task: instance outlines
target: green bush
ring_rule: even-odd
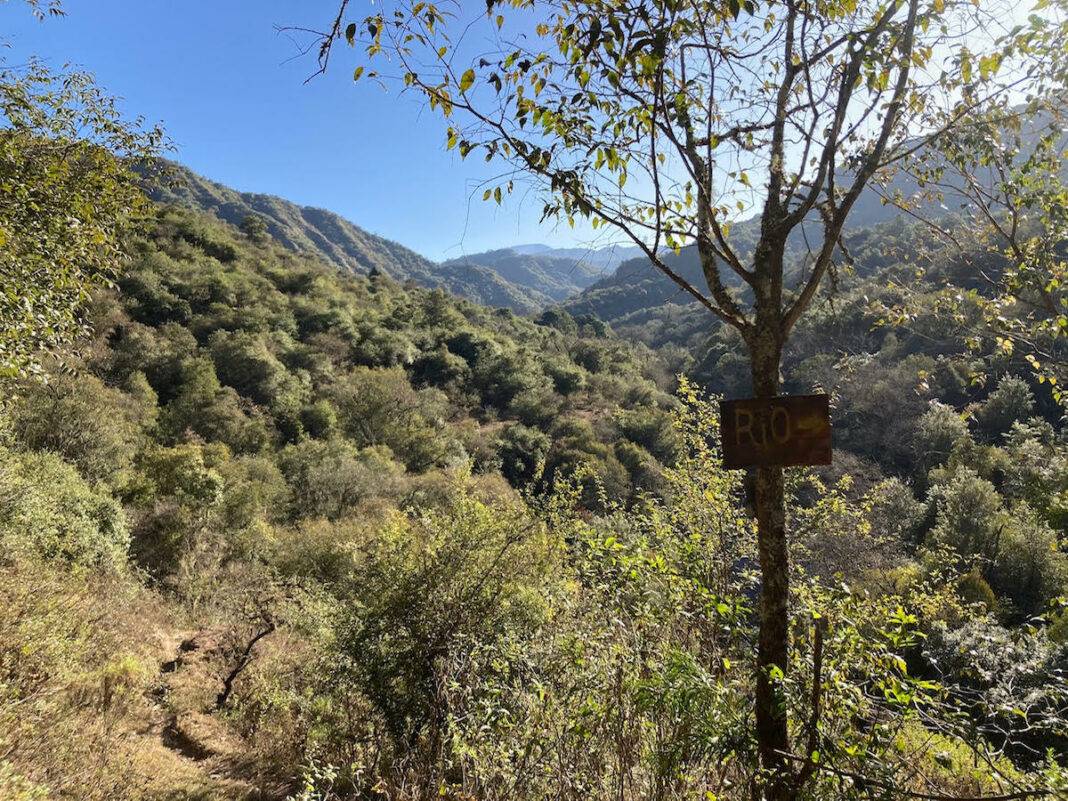
[[[951,407],[935,401],[919,420],[915,440],[920,469],[924,472],[943,465],[947,462],[958,443],[970,437],[966,420]]]
[[[130,541],[125,516],[119,504],[105,491],[89,485],[74,468],[55,455],[47,453],[20,453],[0,448],[0,542],[9,554],[25,553],[48,559],[61,560],[73,566],[117,569],[125,565]]]
[[[514,424],[504,429],[496,442],[496,450],[501,462],[501,472],[514,487],[523,487],[538,477],[540,467],[549,451],[550,445],[550,438],[539,431],[520,424]]]
[[[929,534],[931,545],[948,545],[958,554],[968,560],[976,558],[989,558],[994,554],[1001,510],[1001,499],[993,485],[969,469],[961,467],[951,474],[946,482],[931,493],[937,510],[935,526]]]
[[[331,399],[337,410],[340,429],[360,447],[385,445],[412,470],[423,471],[440,462],[446,454],[447,443],[440,433],[446,405],[443,394],[436,390],[415,390],[401,368],[379,369],[359,367],[340,379],[333,388]]]
[[[321,441],[307,441],[287,447],[279,455],[279,463],[289,488],[288,515],[294,519],[322,517],[334,520],[350,514],[363,503],[375,497],[390,498],[397,492],[403,467],[392,460],[389,450],[381,446],[358,449],[350,443],[339,439]]]
[[[546,366],[546,372],[552,381],[555,391],[565,398],[580,393],[586,386],[586,376],[585,371],[569,364],[555,361],[550,361]]]
[[[539,428],[548,428],[561,415],[563,407],[563,399],[551,389],[547,387],[541,387],[534,389],[524,390],[512,398],[507,411],[523,424]]]
[[[1047,525],[1044,520],[1025,504],[1018,504],[1002,522],[990,576],[992,585],[1001,597],[1010,600],[1017,613],[1017,622],[1045,612],[1049,601],[1068,592],[1068,558],[1063,551],[1056,532]]]
[[[338,423],[336,410],[332,403],[325,399],[320,399],[305,407],[301,413],[301,423],[308,435],[317,439],[328,439],[336,432]]]
[[[522,506],[481,503],[454,483],[444,509],[408,516],[394,514],[379,528],[364,531],[365,538],[350,545],[354,563],[342,597],[352,596],[338,636],[338,672],[365,694],[380,715],[394,747],[402,751],[417,746],[423,737],[443,737],[448,718],[437,683],[444,660],[511,634],[528,631],[542,622],[545,611],[544,591],[558,563],[553,536],[527,514]]]
[[[79,374],[74,376],[60,375],[51,377],[48,383],[33,383],[21,388],[16,400],[9,409],[13,442],[22,449],[53,452],[75,466],[90,481],[112,481],[118,472],[129,465],[139,445],[143,427],[150,418],[150,409],[131,396],[109,387],[93,375]],[[154,398],[146,395],[145,400],[151,403],[154,410]]]
[[[228,458],[225,447],[213,446],[209,448],[190,443],[169,448],[157,447],[141,453],[136,464],[136,476],[124,490],[128,504],[137,511],[132,540],[132,551],[139,565],[157,578],[169,578],[190,569],[190,564],[182,562],[207,546],[221,544],[215,540],[217,515],[223,499],[225,481],[213,462]],[[226,551],[220,550],[211,557],[222,559]]]
[[[213,364],[206,358],[199,357],[185,360],[180,364],[178,393],[160,412],[160,428],[165,441],[172,444],[188,439],[191,434],[199,437],[208,442],[222,442],[236,452],[253,453],[263,450],[272,438],[271,426],[262,411],[243,401],[232,387],[222,387],[215,373]]]
[[[644,406],[636,409],[622,410],[616,413],[615,420],[621,434],[628,440],[640,446],[661,462],[669,465],[674,462],[679,447],[670,412],[660,410],[650,406]]]
[[[976,418],[982,433],[988,442],[998,442],[1011,428],[1013,423],[1026,421],[1033,414],[1035,406],[1034,397],[1028,384],[1022,379],[1011,375],[1003,378],[976,413]]]
[[[441,388],[452,387],[461,387],[471,382],[472,372],[467,362],[461,357],[451,352],[443,345],[434,350],[420,355],[414,362],[412,366],[412,374],[414,382],[418,385],[423,386],[429,385]]]
[[[981,604],[986,612],[995,613],[998,608],[997,598],[993,590],[977,568],[973,568],[957,581],[957,590],[964,602],[968,604]]]

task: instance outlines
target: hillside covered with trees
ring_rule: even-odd
[[[412,71],[404,84],[446,116],[447,149],[488,149],[549,183],[547,216],[635,219],[665,241],[598,280],[598,258],[528,246],[438,265],[332,215],[198,179],[157,184],[164,133],[126,116],[89,75],[32,64],[0,68],[0,781],[2,801],[667,801],[1014,801],[1068,798],[1068,447],[1062,390],[1068,329],[1068,199],[1056,129],[1020,155],[997,71],[1018,58],[1042,108],[1061,108],[1068,18],[1036,15],[990,53],[959,54],[938,85],[969,98],[967,124],[920,99],[932,54],[987,6],[901,3],[575,5],[528,34],[562,58],[505,54],[453,75],[436,6],[398,7],[387,31],[380,16],[348,24],[344,2],[318,51],[323,69],[334,44],[405,65],[416,43],[443,67],[442,83]],[[675,144],[691,168],[721,144],[694,124],[721,125],[708,80],[680,77],[693,54],[766,74],[766,82],[735,84],[728,149],[772,152],[761,220],[726,228],[706,184],[682,188],[652,152],[652,200],[623,193],[645,145]],[[724,468],[718,402],[722,397],[829,394],[835,451],[831,466]],[[955,168],[972,210],[933,215],[897,197],[903,217],[847,226],[844,219],[885,156],[937,188]],[[834,94],[885,131],[872,142],[842,129],[848,116],[832,110],[825,139],[814,135]],[[788,121],[817,156],[783,173]],[[909,122],[945,125],[934,156],[917,154]],[[836,187],[838,150],[852,157],[854,191]],[[996,187],[969,183],[978,167],[1001,172]],[[501,116],[478,115],[482,89]],[[29,3],[38,16],[62,13],[58,4]]]
[[[667,710],[685,702],[714,739],[682,761],[745,774],[744,739],[715,744],[742,721],[747,679],[735,669],[750,646],[753,538],[740,477],[718,466],[715,411],[688,382],[674,399],[672,378],[646,349],[623,344],[600,324],[555,312],[534,321],[384,278],[350,277],[188,210],[162,207],[130,247],[135,259],[112,290],[97,295],[92,306],[93,339],[63,372],[21,386],[8,407],[2,485],[6,640],[23,650],[7,668],[14,704],[4,708],[9,792],[72,791],[75,779],[87,798],[127,797],[135,785],[148,797],[276,797],[450,781],[447,765],[461,763],[473,782],[489,781],[506,767],[528,788],[549,768],[507,756],[538,744],[539,760],[563,761],[575,788],[616,781],[618,758],[635,781],[656,783],[681,769],[655,755],[691,740],[686,728],[652,735]],[[1058,748],[1065,627],[1050,601],[1065,593],[1068,460],[1053,408],[1010,370],[984,388],[969,387],[960,356],[935,357],[890,332],[865,360],[854,357],[835,417],[840,450],[832,476],[797,473],[791,491],[802,585],[836,627],[822,658],[843,671],[828,723],[873,711],[866,685],[952,711],[925,735],[923,717],[897,733],[892,750],[924,759],[928,783],[973,792],[999,785],[968,754],[996,732],[1027,731],[1024,749],[997,757],[1000,772],[1040,761],[1046,747]],[[866,620],[887,638],[879,651],[850,620]],[[879,728],[841,746],[870,748]],[[853,319],[850,295],[838,299],[835,313]],[[801,375],[826,362],[816,355],[801,362]],[[896,619],[906,598],[916,618]],[[885,397],[899,404],[886,426]],[[89,758],[103,744],[109,760]]]
[[[615,267],[621,257],[634,251],[620,247],[618,259],[614,247],[600,250],[566,249],[557,252],[532,246],[534,252],[492,251],[434,263],[402,245],[366,231],[341,216],[324,209],[301,206],[276,196],[234,190],[205,178],[178,164],[163,162],[153,170],[144,184],[149,195],[159,202],[182,205],[211,214],[222,221],[269,237],[292,251],[317,258],[344,271],[358,274],[381,273],[400,281],[413,281],[424,287],[441,288],[484,305],[510,308],[521,313],[535,313],[582,290]]]
[[[133,259],[112,289],[95,294],[88,323],[94,337],[47,379],[19,384],[7,408],[3,487],[9,640],[32,649],[9,667],[20,702],[8,720],[8,788],[58,788],[88,770],[92,748],[110,742],[116,759],[92,766],[95,798],[147,781],[147,798],[175,790],[238,797],[291,793],[295,777],[316,788],[427,781],[448,762],[440,736],[467,737],[466,770],[499,771],[499,748],[528,748],[559,725],[576,737],[540,752],[553,760],[595,747],[604,755],[566,768],[575,781],[614,782],[616,759],[660,782],[640,740],[622,750],[610,732],[625,719],[635,737],[695,682],[715,681],[726,696],[700,701],[709,731],[728,731],[746,678],[722,667],[744,658],[754,576],[742,567],[753,556],[743,483],[717,465],[715,410],[693,386],[736,395],[747,380],[726,329],[694,353],[695,384],[682,384],[648,347],[625,344],[603,322],[553,310],[532,320],[387,278],[344,275],[257,232],[243,232],[188,208],[158,207],[127,247]],[[862,264],[809,319],[788,359],[791,390],[833,389],[837,457],[829,473],[796,475],[792,511],[805,586],[844,615],[884,615],[894,646],[846,681],[851,693],[875,679],[910,697],[936,681],[953,713],[920,750],[938,787],[996,787],[953,740],[1026,729],[1023,765],[1057,747],[1065,634],[1054,600],[1065,593],[1068,467],[1058,408],[1017,358],[991,365],[963,345],[960,323],[937,313],[937,291],[906,327],[881,325],[877,305],[894,306],[895,253],[918,233],[900,225],[854,235],[848,246]],[[553,706],[532,717],[527,685],[507,671],[547,671],[581,642],[587,667]],[[586,709],[600,694],[622,692],[607,679],[660,687],[657,703]],[[676,675],[680,632],[689,627],[722,643],[690,646],[688,669],[714,672]],[[845,628],[826,657],[852,661],[865,632]],[[737,743],[698,758],[747,769]],[[907,621],[892,617],[903,598],[927,611]],[[730,601],[687,612],[694,591]],[[915,756],[920,729],[908,729],[903,752]],[[64,694],[36,699],[31,679]],[[87,708],[66,700],[75,687],[90,694]],[[822,595],[839,580],[849,583],[846,595]],[[149,734],[128,740],[127,729],[146,724]],[[81,600],[44,613],[59,597]],[[494,696],[516,707],[484,707]],[[46,594],[20,594],[43,581]]]

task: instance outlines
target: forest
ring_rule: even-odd
[[[1064,423],[1068,190],[1064,185],[1064,65],[1037,89],[1041,125],[1012,129],[1001,101],[957,138],[946,136],[907,164],[921,189],[953,169],[1004,169],[998,188],[969,195],[989,213],[908,203],[882,183],[884,214],[840,222],[833,169],[820,227],[769,200],[763,216],[722,231],[698,185],[692,239],[681,229],[684,203],[653,198],[651,214],[591,201],[602,175],[540,157],[527,167],[550,182],[559,215],[656,217],[659,248],[639,238],[608,277],[566,251],[500,250],[437,264],[327,212],[228,189],[169,162],[165,132],[129,117],[87,73],[35,63],[0,68],[0,800],[322,801],[454,799],[458,801],[751,801],[1068,799],[1068,435]],[[831,466],[727,471],[720,442],[719,399],[770,395],[760,367],[775,328],[774,395],[828,394],[834,441]],[[579,3],[553,34],[573,62],[626,73],[659,110],[665,77],[637,45],[620,55],[599,3]],[[572,148],[583,103],[557,74],[538,107],[522,92],[527,68],[514,59],[515,111]],[[778,3],[719,8],[706,32],[766,13],[765,33],[798,14],[823,33],[873,10]],[[1006,56],[1068,53],[1064,16],[1033,26]],[[871,56],[872,112],[890,117],[883,95],[916,59]],[[636,4],[671,17],[657,28],[685,43],[709,4]],[[919,30],[913,1],[887,5],[867,47],[899,11],[901,30]],[[489,148],[491,142],[447,119],[448,147]],[[643,21],[613,5],[619,39],[641,42]],[[442,86],[416,75],[406,81],[440,107]],[[501,153],[527,160],[513,136],[489,128]],[[397,14],[401,33],[431,14],[422,3]],[[364,46],[340,21],[325,45]],[[782,590],[786,624],[776,632],[768,598]],[[777,576],[768,546],[780,533],[788,558]],[[30,14],[61,15],[60,5],[30,2]],[[462,108],[475,74],[448,97]],[[1002,138],[1025,143],[998,163]],[[782,291],[770,317],[767,286]],[[821,256],[808,240],[829,237]]]

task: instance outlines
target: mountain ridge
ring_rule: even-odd
[[[487,306],[505,307],[522,314],[532,314],[577,294],[601,278],[635,250],[612,246],[603,249],[557,248],[547,245],[525,245],[482,252],[437,263],[395,241],[367,231],[334,211],[318,207],[302,205],[276,195],[236,190],[174,162],[162,164],[166,180],[146,179],[146,192],[157,202],[181,205],[208,212],[224,222],[238,226],[251,217],[259,218],[270,237],[294,252],[317,256],[342,271],[357,274],[381,273],[400,281],[412,281],[428,288],[438,288]]]

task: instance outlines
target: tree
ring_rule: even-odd
[[[247,238],[254,242],[261,243],[267,240],[269,233],[267,222],[261,215],[255,214],[249,214],[243,218],[239,226],[240,229]]]
[[[89,485],[73,467],[53,453],[17,453],[0,447],[0,541],[6,554],[36,555],[48,560],[59,560],[74,566],[91,566],[118,569],[125,567],[130,538],[122,506],[102,488]]]
[[[505,428],[496,442],[496,449],[501,462],[501,471],[505,478],[515,487],[522,487],[536,478],[550,448],[551,442],[549,437],[539,431],[518,423]]]
[[[33,382],[21,388],[8,410],[13,441],[26,450],[47,451],[57,454],[75,467],[90,482],[114,481],[118,472],[128,466],[140,442],[142,423],[148,412],[129,396],[107,386],[92,375],[60,376],[50,377],[49,383]]]
[[[936,524],[929,536],[933,545],[947,545],[966,562],[969,568],[977,560],[991,559],[997,551],[999,531],[1004,528],[1004,521],[1000,519],[1001,501],[994,486],[968,468],[962,467],[955,470],[945,483],[931,494],[937,508]]]
[[[331,399],[337,409],[339,423],[343,432],[361,447],[385,445],[412,470],[423,471],[438,463],[444,454],[445,444],[440,431],[444,414],[444,401],[441,392],[431,389],[417,391],[413,389],[404,371],[400,368],[376,369],[357,367],[334,386]]]
[[[222,442],[237,452],[253,453],[263,449],[271,439],[269,422],[258,408],[244,402],[233,388],[221,386],[211,361],[203,357],[188,357],[180,361],[176,370],[179,378],[177,395],[161,409],[159,424],[164,441],[175,442],[187,439],[191,433],[209,442]]]
[[[920,469],[925,472],[935,467],[940,467],[948,461],[956,444],[969,437],[968,422],[950,406],[936,401],[931,404],[929,408],[918,421],[915,439],[915,449]]]
[[[1064,403],[1059,384],[1068,374],[1065,337],[1068,332],[1068,294],[1064,293],[1068,271],[1068,181],[1064,166],[1065,127],[1068,120],[1068,64],[1062,55],[1068,48],[1068,5],[1062,0],[1040,0],[1026,21],[1000,42],[1000,47],[983,54],[960,49],[961,95],[967,100],[997,82],[1021,85],[1016,91],[972,115],[967,126],[957,126],[900,162],[898,176],[891,176],[877,189],[884,199],[912,217],[932,235],[937,248],[917,253],[918,261],[957,261],[976,282],[972,292],[962,292],[949,286],[941,299],[963,321],[962,310],[974,303],[983,311],[977,324],[964,325],[965,341],[973,350],[1003,356],[1022,355],[1041,383],[1049,382],[1054,398]],[[941,125],[948,111],[935,107],[928,109],[932,125]],[[909,302],[895,309],[895,318],[905,322],[912,316]],[[1019,73],[1019,53],[1029,53],[1032,70]],[[952,218],[936,210],[953,209]]]
[[[38,371],[43,352],[53,352],[72,343],[87,327],[82,310],[90,291],[113,277],[122,262],[122,238],[146,204],[134,166],[157,153],[163,142],[160,128],[145,129],[141,120],[128,121],[121,116],[114,99],[106,95],[85,72],[53,73],[38,62],[21,69],[0,67],[0,270],[4,290],[0,295],[0,376],[17,376]]]
[[[453,31],[470,31],[433,3],[392,2],[360,22],[348,22],[345,0],[319,44],[319,70],[325,71],[336,41],[366,48],[368,67],[387,59],[402,82],[447,118],[446,146],[505,163],[546,190],[543,216],[617,228],[641,248],[652,264],[719,321],[736,329],[746,345],[753,394],[768,398],[780,393],[782,353],[796,324],[816,298],[838,255],[842,229],[863,190],[879,172],[1007,99],[1010,88],[1026,91],[1027,77],[971,85],[969,67],[998,57],[1007,76],[1035,54],[1024,48],[1006,50],[990,34],[994,9],[987,3],[849,0],[813,5],[792,0],[708,2],[704,0],[650,0],[621,6],[599,0],[560,0],[547,4],[516,0],[524,36],[508,38],[498,0],[488,0],[487,34],[501,46],[471,62]],[[789,667],[789,572],[782,468],[758,468],[755,489],[762,585],[756,697],[756,733],[768,800],[795,799],[818,766],[806,757],[795,770],[784,755],[792,753],[782,694]],[[698,287],[674,269],[665,255],[687,244],[695,246],[706,287]],[[743,251],[730,235],[731,221],[754,210],[761,217],[754,245]],[[802,239],[810,245],[798,264],[787,264],[787,244]],[[514,178],[483,193],[498,203],[515,188]],[[361,63],[353,77],[380,77]]]
[[[349,442],[337,438],[325,441],[309,440],[289,446],[281,452],[279,463],[290,489],[289,514],[293,519],[319,517],[335,520],[350,514],[364,501],[376,494],[380,496],[389,495],[404,469],[390,459],[384,449],[368,448],[361,452]]]
[[[983,433],[990,442],[998,442],[1010,429],[1015,422],[1023,423],[1033,415],[1035,408],[1034,398],[1026,382],[1015,376],[1004,377],[976,413],[977,420]]]

